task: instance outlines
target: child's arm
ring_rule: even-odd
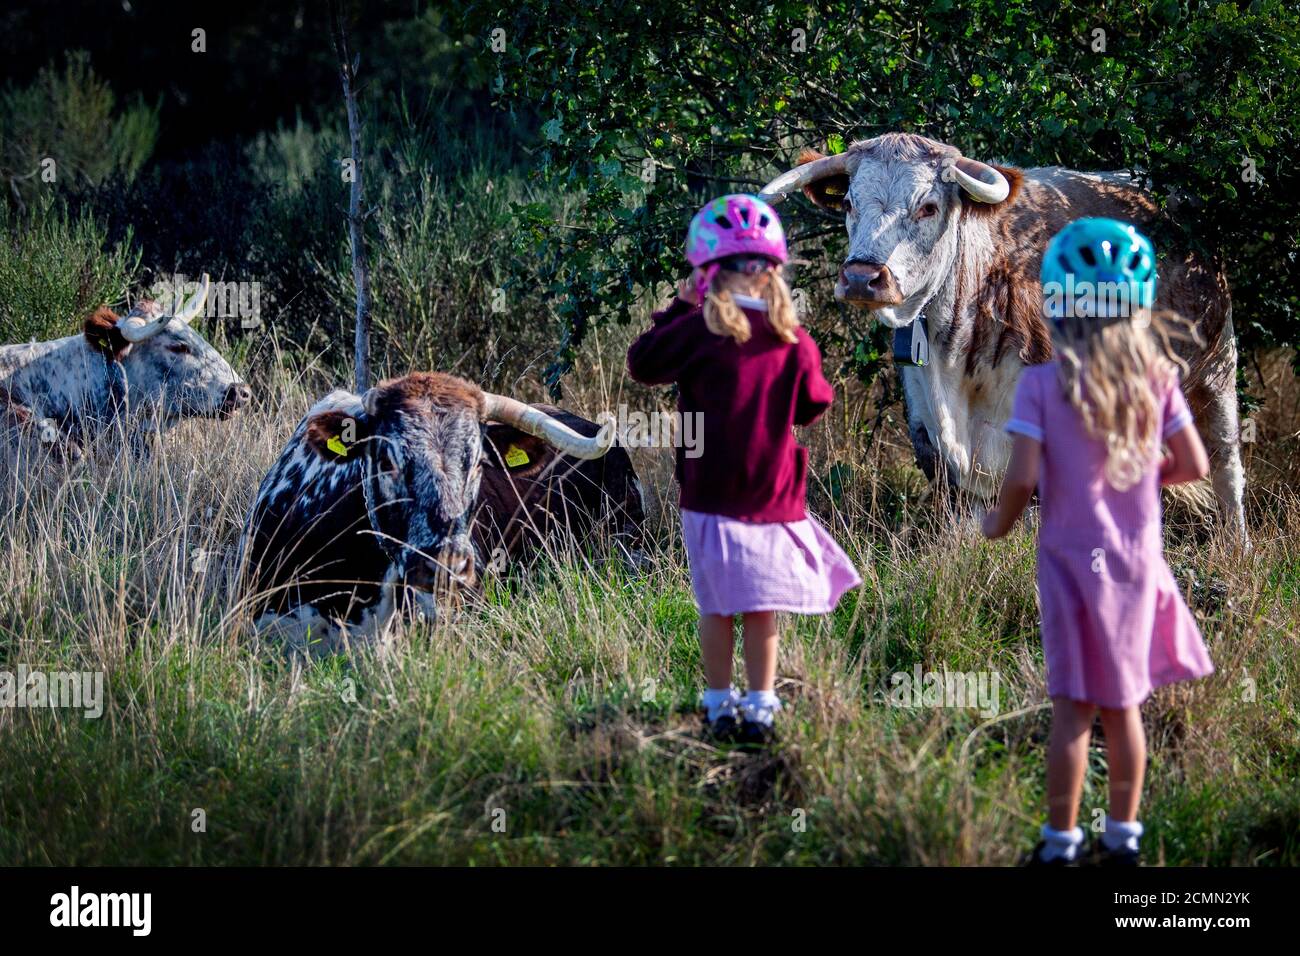
[[[822,371],[820,352],[813,340],[805,334],[800,334],[800,347],[804,353],[801,357],[804,365],[800,378],[794,416],[794,425],[802,427],[812,424],[830,407],[834,399],[834,390],[826,380]]]
[[[1170,453],[1161,461],[1159,475],[1161,485],[1170,485],[1199,480],[1208,474],[1208,459],[1203,445],[1196,429],[1192,427],[1193,419],[1179,381],[1176,376],[1169,387],[1163,403],[1161,436]]]
[[[983,521],[982,529],[986,538],[995,539],[1002,537],[1008,533],[1024,510],[1037,486],[1041,460],[1041,443],[1035,439],[1023,434],[1015,434],[1011,457],[1001,489],[997,505],[987,513]]]
[[[1182,427],[1167,438],[1169,453],[1162,461],[1160,469],[1160,481],[1162,485],[1170,485],[1200,480],[1208,474],[1209,468],[1208,456],[1196,428]]]
[[[627,356],[627,368],[631,377],[642,384],[653,385],[669,384],[678,381],[685,364],[694,352],[697,342],[674,326],[675,321],[696,308],[695,295],[689,279],[679,284],[678,295],[666,308],[655,313],[652,318],[652,328],[641,335],[630,347]]]

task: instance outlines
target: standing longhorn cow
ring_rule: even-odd
[[[955,147],[913,134],[891,133],[855,143],[841,154],[825,156],[806,150],[798,166],[769,183],[760,195],[774,203],[798,188],[818,207],[846,214],[849,248],[834,291],[838,300],[867,309],[900,337],[912,338],[923,363],[901,367],[910,435],[918,463],[931,479],[942,470],[951,482],[988,500],[994,496],[1009,457],[1011,438],[1002,432],[1021,368],[1049,360],[1052,348],[1038,278],[1043,251],[1051,237],[1071,220],[1092,216],[1117,218],[1146,229],[1160,216],[1152,197],[1122,173],[1083,173],[1057,167],[1021,169],[988,165],[962,156]],[[1204,345],[1188,347],[1183,356],[1191,367],[1184,388],[1211,456],[1213,484],[1224,520],[1245,540],[1244,478],[1240,455],[1236,386],[1237,357],[1227,279],[1220,268],[1195,254],[1167,253],[1159,267],[1157,309],[1173,309],[1196,326]]]
[[[122,318],[103,306],[85,320],[82,334],[50,341],[0,346],[0,395],[8,423],[34,427],[66,457],[79,457],[81,447],[128,413],[140,416],[139,429],[131,434],[132,442],[143,442],[150,429],[167,429],[182,419],[194,417],[228,417],[248,402],[252,392],[223,357],[188,324],[203,311],[209,287],[206,274],[187,304],[178,297],[170,313],[153,301],[141,301]]]
[[[436,595],[443,585],[474,585],[478,567],[518,559],[568,531],[580,539],[599,523],[606,522],[634,561],[639,552],[644,517],[640,486],[625,449],[610,447],[611,431],[550,406],[530,406],[443,373],[416,373],[381,383],[363,395],[334,391],[309,410],[261,484],[241,543],[256,630],[314,654],[338,650],[346,644],[382,641],[406,598],[431,617],[436,613]]]

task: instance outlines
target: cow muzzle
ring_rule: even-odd
[[[478,581],[473,551],[460,548],[449,548],[442,551],[434,561],[422,556],[415,557],[408,566],[405,576],[407,586],[433,593],[445,587],[474,587]]]
[[[249,403],[252,395],[251,388],[246,384],[241,382],[230,385],[227,389],[223,400],[218,410],[220,417],[227,418]]]
[[[903,297],[888,265],[870,262],[850,261],[844,264],[840,271],[839,281],[835,288],[835,296],[837,300],[871,309],[902,305]]]

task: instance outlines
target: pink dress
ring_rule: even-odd
[[[862,582],[853,564],[824,528],[809,516],[800,521],[759,523],[681,509],[683,532],[696,600],[701,614],[730,615],[749,612],[777,610],[820,615],[832,611],[844,593]]]
[[[1019,381],[1006,431],[1031,437],[1043,445],[1038,489],[1041,507],[1038,547],[1038,591],[1049,697],[1089,702],[1109,709],[1138,705],[1158,686],[1208,675],[1214,671],[1198,629],[1164,559],[1157,459],[1136,485],[1121,493],[1104,478],[1105,444],[1088,436],[1081,416],[1060,391],[1057,362],[1025,368]],[[1175,381],[1164,394],[1162,435],[1165,439],[1193,423],[1180,385]]]

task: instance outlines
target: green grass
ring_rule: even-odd
[[[107,709],[98,721],[68,711],[0,709],[0,864],[1014,864],[1042,819],[1047,715],[1037,634],[1030,529],[994,545],[901,486],[915,477],[890,463],[891,449],[825,422],[809,435],[818,469],[849,445],[853,490],[832,513],[817,482],[812,495],[863,573],[864,583],[828,618],[784,618],[778,689],[787,702],[778,746],[759,756],[716,748],[701,737],[694,706],[701,684],[694,608],[672,508],[653,507],[654,563],[634,578],[602,552],[557,554],[488,588],[447,621],[408,629],[392,648],[303,664],[252,640],[234,597],[234,546],[254,488],[308,399],[287,377],[233,422],[182,427],[145,463],[109,456],[58,482],[47,472],[12,471],[0,493],[0,535],[11,547],[0,567],[0,667],[105,671]],[[1220,587],[1192,593],[1218,673],[1207,680],[1159,691],[1145,709],[1152,755],[1143,812],[1148,860],[1168,864],[1300,864],[1300,772],[1295,538],[1300,529],[1300,499],[1277,491],[1250,558],[1171,530],[1170,563]],[[890,675],[920,664],[927,670],[997,671],[1002,691],[995,721],[963,708],[901,708],[889,704]],[[1094,740],[1081,815],[1085,826],[1105,803],[1105,745]],[[658,501],[671,497],[666,459],[638,450],[638,465]],[[908,507],[883,513],[863,503],[905,495]],[[574,408],[591,412],[609,396],[571,397]],[[196,547],[211,555],[203,571],[189,559]]]

